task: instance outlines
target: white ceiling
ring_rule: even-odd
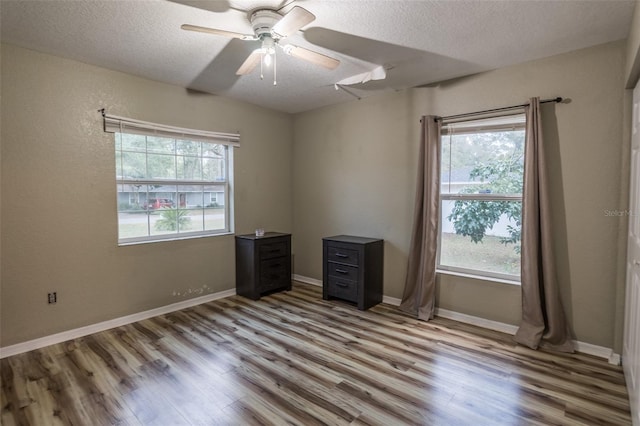
[[[530,0],[474,1],[446,0],[425,1],[363,0],[300,0],[287,2],[280,0],[192,0],[66,1],[0,0],[1,37],[4,42],[180,86],[188,89],[218,94],[274,109],[293,113],[351,100],[380,92],[428,84],[625,38],[629,33],[635,0]],[[266,7],[285,13],[297,4],[314,14],[317,19],[286,41],[338,58],[342,64],[333,71],[284,55],[278,55],[278,85],[274,86],[269,72],[260,81],[258,69],[248,76],[237,77],[234,72],[254,47],[250,42],[181,30],[180,25],[185,23],[251,34],[248,12]],[[333,84],[349,76],[372,70],[379,64],[388,68],[386,79],[348,87],[352,94],[334,89]]]

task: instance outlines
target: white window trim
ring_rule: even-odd
[[[501,276],[497,276],[479,275],[476,270],[469,270],[467,272],[460,272],[463,271],[467,271],[467,270],[459,267],[460,271],[456,270],[450,270],[445,267],[439,267],[435,270],[437,274],[454,276],[478,280],[483,281],[494,282],[504,284],[521,286],[521,280],[515,280],[511,278],[504,278]],[[504,275],[507,277],[512,277],[509,275]],[[495,275],[501,275],[500,273]]]

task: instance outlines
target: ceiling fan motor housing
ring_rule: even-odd
[[[251,15],[250,20],[252,27],[257,38],[262,39],[266,36],[276,38],[271,32],[273,26],[283,17],[274,10],[265,9],[261,9],[256,11]]]

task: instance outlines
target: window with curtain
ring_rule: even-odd
[[[442,130],[440,217],[440,229],[438,249],[438,270],[504,280],[516,283],[520,281],[520,248],[525,132],[525,114],[518,114],[443,124]]]
[[[173,127],[110,116],[105,116],[105,130],[115,133],[115,146],[118,228],[118,244],[128,244],[218,235],[232,232],[232,146],[238,146],[238,135],[200,131]]]

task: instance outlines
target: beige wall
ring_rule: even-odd
[[[214,96],[188,93],[184,89],[2,44],[1,156],[1,346],[12,344],[180,301],[192,296],[234,288],[233,236],[118,247],[112,136],[102,132],[98,108],[120,115],[180,126],[241,133],[242,147],[235,151],[236,233],[251,232],[255,227],[294,232],[294,273],[321,280],[321,237],[343,233],[385,238],[385,295],[401,298],[404,281],[414,196],[419,115],[444,115],[518,103],[532,96],[570,98],[570,103],[545,108],[545,129],[551,154],[557,256],[567,311],[578,340],[611,347],[620,332],[619,292],[624,274],[618,261],[624,219],[605,217],[604,210],[624,209],[626,153],[622,129],[625,44],[613,43],[423,88],[402,91],[291,116]],[[518,286],[441,276],[438,292],[439,307],[517,325],[520,314],[520,295]],[[47,306],[45,293],[57,290],[59,303]]]
[[[292,119],[289,115],[210,95],[188,93],[185,89],[7,45],[2,45],[1,153],[2,165],[2,254],[1,345],[4,346],[177,302],[192,297],[234,288],[235,283],[234,256],[234,236],[226,236],[118,247],[113,135],[104,133],[98,109],[104,107],[113,114],[184,127],[227,132],[241,132],[241,148],[235,150],[235,221],[237,233],[247,233],[260,226],[269,230],[288,231],[292,229],[291,186]],[[59,303],[47,306],[46,293],[57,291]]]
[[[359,235],[385,238],[385,283],[391,283],[404,273],[409,236],[405,231],[406,224],[411,221],[413,198],[408,182],[414,180],[411,144],[417,147],[410,135],[414,126],[410,100],[406,91],[297,115],[294,124],[294,207],[295,251],[294,273],[322,280],[322,237],[341,234]],[[399,298],[397,287],[386,285],[385,294]]]
[[[415,183],[418,119],[421,114],[446,115],[522,103],[532,96],[549,97],[561,96],[570,99],[570,103],[544,107],[544,126],[550,155],[556,250],[566,309],[578,340],[613,348],[614,336],[622,332],[616,328],[616,295],[621,287],[618,261],[619,237],[625,218],[605,217],[605,210],[623,210],[621,190],[627,177],[621,171],[622,161],[626,161],[622,138],[624,43],[620,42],[587,49],[443,83],[436,86],[395,93],[296,115],[294,120],[293,189],[295,273],[321,280],[321,237],[341,233],[385,238],[385,295],[400,298],[404,283]],[[439,279],[438,305],[443,308],[502,322],[518,324],[520,316],[520,292],[517,286],[444,276]]]

